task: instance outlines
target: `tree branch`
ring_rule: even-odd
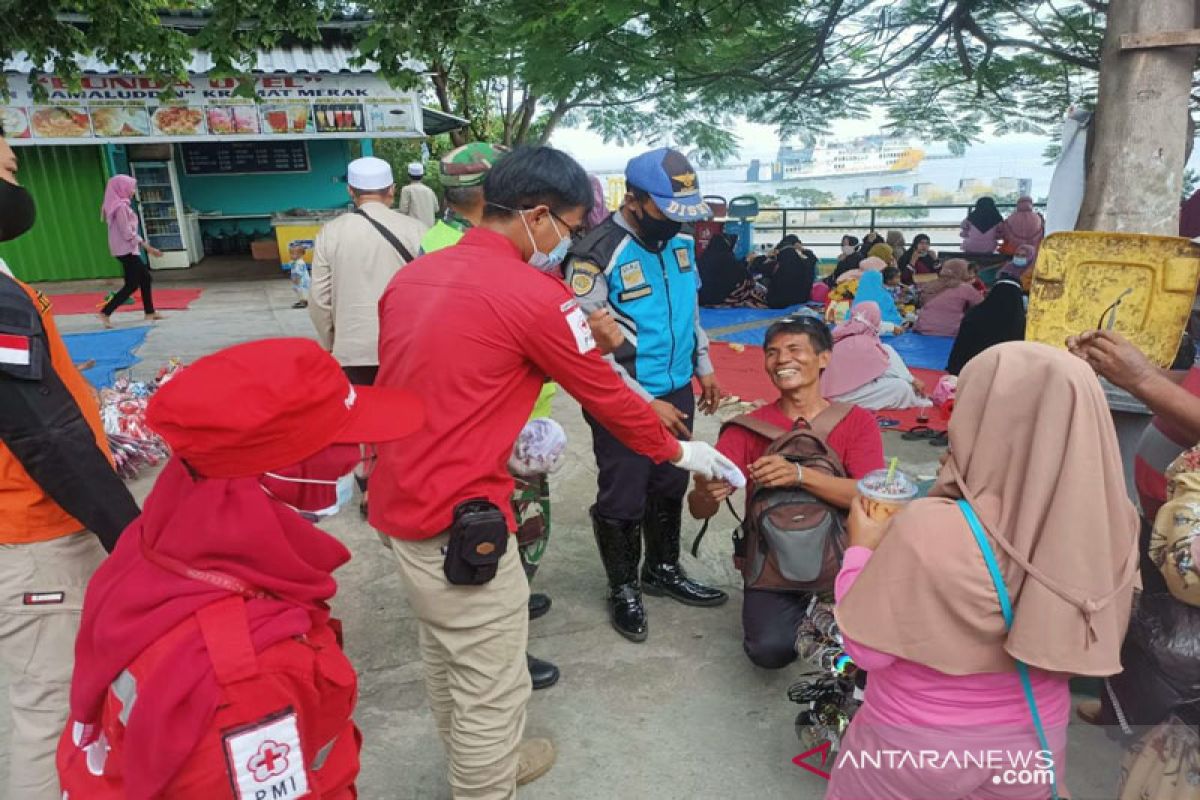
[[[541,135],[539,140],[539,144],[543,145],[547,144],[551,135],[556,127],[570,108],[570,103],[566,100],[560,100],[553,109],[547,121],[546,126]]]

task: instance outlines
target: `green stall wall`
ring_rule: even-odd
[[[103,156],[100,146],[35,146],[14,148],[19,162],[18,180],[30,191],[37,205],[37,217],[33,229],[15,241],[0,244],[0,258],[4,259],[17,277],[25,281],[60,281],[119,276],[121,272],[118,262],[109,254],[106,227],[99,217],[106,179]]]

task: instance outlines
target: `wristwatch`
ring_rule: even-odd
[[[796,465],[797,475],[796,482],[797,486],[803,486],[803,468],[801,464],[797,463]]]

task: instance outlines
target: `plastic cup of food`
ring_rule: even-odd
[[[859,493],[866,501],[864,505],[870,517],[877,520],[886,520],[898,512],[918,495],[918,489],[916,481],[904,471],[894,470],[889,477],[889,469],[878,469],[860,479],[857,486]]]

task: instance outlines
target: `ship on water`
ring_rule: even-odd
[[[879,136],[870,136],[842,142],[818,139],[800,146],[783,143],[774,162],[764,166],[758,159],[751,161],[746,177],[747,182],[765,182],[798,181],[811,179],[881,175],[896,175],[915,172],[925,158],[925,153],[906,140]]]

